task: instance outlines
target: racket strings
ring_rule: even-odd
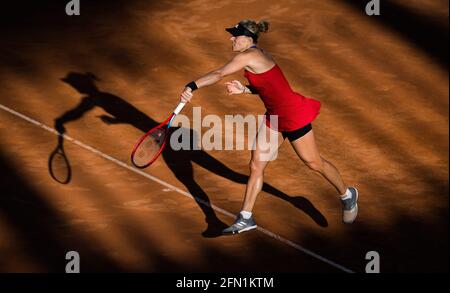
[[[166,132],[167,132],[165,128],[158,128],[144,138],[141,142],[136,149],[135,154],[133,157],[133,163],[137,166],[145,166],[151,162],[158,154],[166,138]]]

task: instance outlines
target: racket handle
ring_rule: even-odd
[[[186,104],[182,102],[181,101],[173,112],[175,115],[178,115]]]

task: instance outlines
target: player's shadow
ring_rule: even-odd
[[[70,85],[80,93],[85,95],[77,106],[55,119],[55,128],[60,132],[65,132],[65,124],[80,118],[87,112],[96,107],[102,108],[108,115],[101,115],[99,118],[108,125],[123,123],[130,124],[145,133],[159,123],[151,118],[123,99],[110,93],[100,91],[94,83],[98,80],[92,73],[70,73],[61,80]],[[183,150],[175,151],[169,146],[163,151],[162,156],[167,165],[179,181],[183,183],[193,196],[205,215],[208,228],[201,234],[205,237],[216,237],[221,235],[221,231],[227,226],[216,216],[215,212],[210,206],[210,200],[199,184],[194,180],[192,163],[196,163],[211,172],[240,184],[247,184],[248,176],[235,172],[202,150]],[[265,182],[263,186],[263,191],[287,201],[308,215],[319,225],[323,227],[328,227],[327,220],[313,205],[310,201],[301,196],[291,197]],[[191,142],[198,141],[195,132],[190,129],[184,129],[190,138]]]

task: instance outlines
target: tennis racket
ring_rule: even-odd
[[[180,102],[179,104],[170,116],[163,122],[149,131],[138,140],[134,146],[131,155],[131,161],[133,165],[139,168],[146,168],[151,164],[157,159],[164,149],[166,145],[169,136],[169,131],[174,118],[178,115],[185,105],[185,103]]]

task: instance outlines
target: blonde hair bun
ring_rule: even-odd
[[[262,32],[267,32],[267,31],[269,28],[269,22],[262,20],[257,23],[255,21],[246,19],[248,20],[244,20],[240,21],[240,24],[247,29],[253,33],[257,35],[258,35]]]

